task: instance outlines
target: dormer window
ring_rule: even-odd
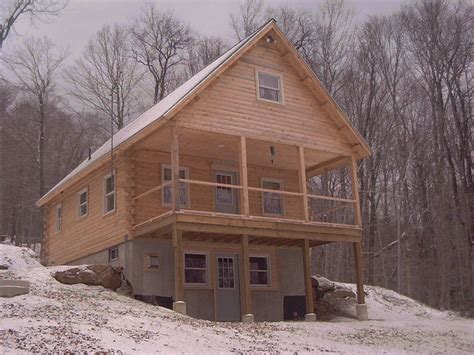
[[[280,75],[273,74],[265,72],[257,71],[258,91],[258,99],[272,102],[281,103],[283,102],[282,87],[282,79]]]

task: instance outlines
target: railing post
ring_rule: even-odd
[[[171,153],[171,159],[172,181],[172,211],[179,211],[180,207],[179,184],[179,139],[176,125],[174,123],[171,127],[172,132]]]
[[[307,192],[307,184],[305,166],[304,147],[299,145],[298,149],[299,165],[299,170],[298,168],[299,173],[300,191],[302,193],[303,203],[304,220],[307,222],[309,221],[308,195]]]
[[[240,148],[239,157],[240,175],[241,183],[243,187],[242,192],[241,205],[242,205],[241,209],[241,213],[245,216],[249,216],[250,213],[249,208],[249,196],[248,181],[247,158],[246,138],[242,136],[240,138]]]

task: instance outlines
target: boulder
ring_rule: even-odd
[[[21,280],[6,280],[0,279],[0,297],[5,297],[9,298],[29,293],[30,285],[31,284],[27,281]]]
[[[330,291],[325,293],[326,296],[332,298],[338,298],[342,299],[349,298],[354,298],[357,296],[356,295],[352,290],[346,289],[336,289],[338,290]]]
[[[0,270],[8,270],[9,268],[9,266],[7,265],[0,264]]]
[[[77,267],[69,269],[65,271],[59,271],[54,274],[54,278],[58,281],[65,284],[76,284],[80,283],[93,286],[102,286],[111,290],[115,290],[121,286],[122,282],[121,274],[122,268],[118,267],[114,267],[107,265],[93,264],[95,265],[89,265],[85,267]]]
[[[320,289],[324,292],[328,292],[336,290],[335,283],[326,278],[322,277],[317,277],[318,285]]]

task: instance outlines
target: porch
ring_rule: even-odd
[[[253,137],[234,136],[213,132],[191,130],[171,124],[169,130],[165,129],[157,136],[142,141],[137,149],[160,153],[162,157],[169,156],[160,164],[169,164],[171,175],[169,180],[161,179],[160,184],[140,190],[140,179],[135,179],[137,193],[133,193],[131,208],[133,238],[148,238],[171,239],[174,251],[175,285],[175,303],[178,311],[186,312],[184,294],[184,261],[183,240],[206,243],[224,243],[238,246],[241,254],[240,285],[242,292],[242,320],[253,320],[252,303],[250,292],[249,246],[266,246],[296,248],[302,251],[307,320],[315,319],[310,264],[312,247],[331,242],[353,242],[358,290],[358,304],[365,304],[362,283],[361,221],[358,199],[355,159],[351,156],[343,155],[337,151],[318,150],[300,145],[287,145],[277,141],[267,141]],[[310,177],[344,165],[349,167],[352,184],[352,198],[345,198],[308,193],[307,183]],[[215,175],[208,173],[199,175],[208,176],[207,180],[197,179],[182,172],[182,162],[186,156],[195,159],[208,158],[211,169],[222,171],[234,171],[236,178],[223,182],[217,181]],[[268,170],[275,169],[289,176],[286,190],[281,184],[278,189],[257,186],[248,170],[255,170],[257,166]],[[275,199],[282,213],[283,197],[287,203],[287,209],[280,215],[265,212],[265,200],[268,196]],[[339,210],[349,210],[353,215],[341,224],[320,218]],[[231,213],[223,212],[218,208],[218,194],[235,202],[235,209]],[[148,213],[145,218],[140,201],[148,199],[155,210],[154,215]],[[332,203],[327,210],[316,210],[314,200]],[[282,196],[280,201],[274,196]],[[259,198],[263,201],[259,207]],[[192,204],[185,202],[191,200]]]

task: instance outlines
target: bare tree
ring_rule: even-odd
[[[45,191],[44,166],[44,154],[45,128],[48,106],[54,92],[57,71],[65,58],[67,54],[56,50],[52,42],[46,38],[29,38],[23,42],[23,44],[1,58],[2,62],[14,77],[14,85],[26,94],[34,98],[37,104],[38,114],[37,121],[38,127],[37,150],[37,161],[39,180],[39,196],[43,195]]]
[[[233,30],[238,40],[241,40],[249,35],[259,28],[263,23],[266,19],[265,15],[265,7],[264,0],[246,0],[239,5],[239,14],[230,14],[230,23]]]
[[[118,130],[124,126],[125,121],[134,111],[134,106],[138,99],[139,93],[134,90],[144,74],[139,71],[135,61],[131,60],[128,44],[127,28],[117,25],[111,27],[106,25],[90,40],[80,59],[75,60],[75,63],[66,70],[65,77],[70,86],[69,94],[89,108],[104,113],[106,117],[112,119]]]
[[[192,39],[189,27],[183,23],[171,13],[160,13],[152,5],[144,9],[142,16],[137,19],[130,28],[131,38],[131,53],[136,62],[142,64],[152,76],[154,86],[153,101],[155,104],[165,96],[169,88],[167,86],[169,77],[173,74],[172,71],[185,62],[188,48],[192,45]]]
[[[187,61],[187,75],[192,76],[194,75],[224,53],[228,46],[226,44],[222,38],[211,36],[204,36],[194,41],[193,47],[189,51],[189,57]]]
[[[19,19],[25,15],[29,15],[32,21],[44,15],[58,15],[61,10],[67,5],[67,0],[2,0],[0,7],[0,50],[2,47],[4,42],[14,28],[15,25]]]

